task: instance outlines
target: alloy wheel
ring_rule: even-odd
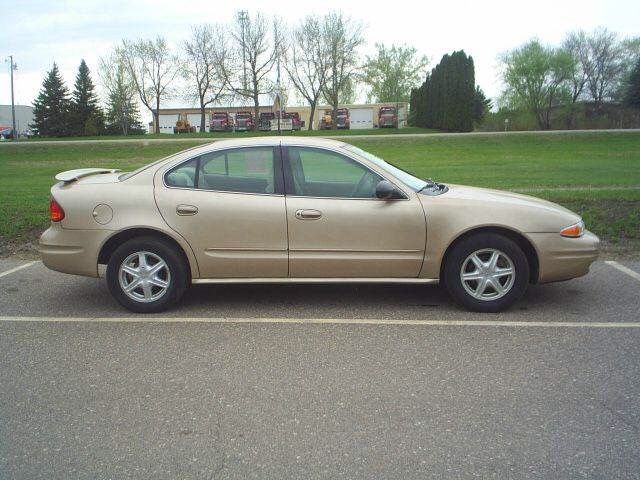
[[[169,288],[171,280],[171,274],[168,265],[161,257],[154,253],[147,251],[141,251],[132,253],[124,259],[120,266],[118,274],[119,283],[122,290],[128,297],[138,302],[148,303],[156,301],[165,295]]]
[[[474,298],[483,301],[492,301],[503,297],[510,291],[514,284],[516,272],[513,261],[503,252],[499,250],[491,248],[486,248],[474,252],[468,256],[462,264],[460,275],[460,279],[466,292]]]

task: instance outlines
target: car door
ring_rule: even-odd
[[[415,193],[408,190],[402,199],[386,200],[378,199],[375,195],[376,186],[383,177],[358,161],[334,150],[302,146],[283,147],[285,154],[286,203],[289,243],[289,273],[291,277],[408,278],[418,277],[423,260],[426,237],[426,223],[423,209]]]
[[[285,204],[279,146],[257,146],[219,150],[207,153],[159,172],[155,182],[156,201],[161,213],[168,225],[182,235],[191,246],[197,259],[201,278],[261,278],[288,277],[287,232]]]

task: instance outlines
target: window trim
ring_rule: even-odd
[[[173,165],[162,173],[162,181],[165,188],[171,189],[197,191],[232,194],[247,195],[274,196],[284,196],[284,179],[282,155],[282,149],[281,145],[247,145],[208,151],[202,153],[196,157],[191,157]],[[210,154],[224,154],[226,159],[227,152],[244,149],[255,149],[257,148],[271,148],[273,155],[274,193],[263,193],[234,191],[218,190],[199,188],[198,181],[201,165],[201,160],[202,156]],[[184,187],[169,185],[167,182],[167,175],[181,166],[196,159],[196,169],[193,187]]]
[[[358,159],[337,150],[319,146],[301,145],[290,144],[282,146],[282,166],[285,182],[285,187],[284,192],[287,197],[298,198],[334,199],[345,200],[358,200],[381,201],[406,201],[411,199],[407,193],[404,188],[398,186],[398,182],[389,178],[376,170],[371,168]],[[290,166],[289,157],[289,148],[301,148],[331,153],[347,159],[361,166],[365,169],[379,176],[394,185],[401,193],[404,197],[393,199],[382,199],[375,197],[348,197],[332,196],[328,197],[308,195],[299,195],[295,193],[292,170]]]

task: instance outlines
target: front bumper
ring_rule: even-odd
[[[556,233],[539,233],[527,234],[538,252],[539,264],[538,283],[545,283],[566,280],[582,276],[588,273],[591,264],[597,259],[599,252],[599,238],[588,230],[580,238],[569,238],[563,237]]]
[[[40,237],[38,249],[44,265],[53,270],[66,273],[94,277],[98,277],[98,254],[105,241],[113,232],[106,230],[86,230],[64,229],[58,224],[53,224]]]

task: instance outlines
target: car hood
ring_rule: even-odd
[[[503,203],[506,202],[513,205],[532,207],[555,212],[559,211],[580,218],[577,214],[555,203],[546,200],[531,196],[512,192],[493,189],[466,186],[462,185],[448,185],[450,194],[459,198],[473,199],[478,201]]]
[[[436,205],[444,207],[442,215],[446,216],[448,221],[460,222],[459,227],[464,230],[482,226],[503,226],[525,232],[556,232],[565,227],[581,221],[579,215],[563,207],[552,202],[526,195],[499,190],[448,184],[448,191],[438,196],[420,196],[428,216]]]

